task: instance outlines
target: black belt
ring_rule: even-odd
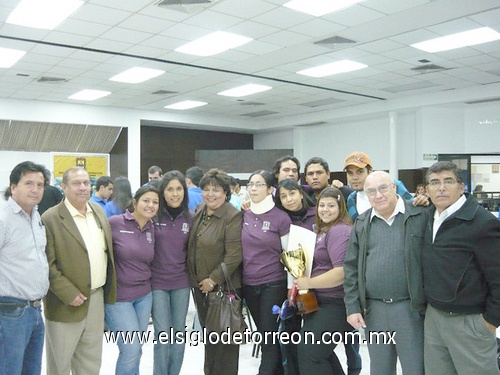
[[[404,301],[410,299],[409,297],[402,297],[400,298],[369,298],[370,300],[374,300],[383,302],[388,304],[392,304],[392,303]]]
[[[36,299],[38,300],[30,300],[15,302],[0,302],[0,308],[12,309],[13,310],[17,308],[31,307],[36,308],[37,308],[41,306],[41,299]]]

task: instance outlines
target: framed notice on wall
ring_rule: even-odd
[[[55,185],[59,186],[62,180],[63,173],[70,167],[79,166],[84,168],[89,174],[92,186],[94,186],[96,181],[99,177],[109,175],[109,154],[92,154],[84,153],[80,154],[76,153],[51,153],[53,169],[53,176],[55,181]]]

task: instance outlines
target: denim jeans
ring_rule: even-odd
[[[185,348],[185,343],[172,343],[169,335],[168,342],[163,344],[158,341],[158,333],[163,332],[170,333],[171,327],[174,333],[186,331],[186,318],[189,304],[190,292],[190,288],[182,288],[173,290],[153,290],[153,304],[152,311],[156,344],[154,347],[154,375],[179,375],[182,366]]]
[[[127,302],[117,302],[114,304],[105,304],[105,321],[110,331],[121,331],[125,334],[128,332],[144,332],[148,330],[148,326],[152,305],[152,292],[135,300]],[[121,337],[117,342],[119,349],[119,353],[115,373],[118,375],[139,375],[140,360],[142,353],[142,346],[136,336],[132,343],[124,343]]]
[[[41,307],[20,307],[12,309],[8,306],[4,307],[0,306],[0,375],[39,375],[41,372],[41,367],[44,338],[44,323],[41,314]],[[6,303],[11,302],[23,302],[23,300],[9,297],[0,297],[0,302]]]

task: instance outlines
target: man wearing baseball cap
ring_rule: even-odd
[[[349,185],[354,191],[348,196],[347,201],[348,212],[353,220],[360,214],[368,210],[371,206],[364,190],[364,185],[366,178],[373,170],[371,161],[368,155],[359,151],[357,151],[350,154],[345,158],[344,169],[346,171],[347,181]],[[413,201],[413,196],[409,192],[401,181],[395,180],[398,195],[407,200]],[[428,201],[422,204],[419,201],[419,205],[428,205]]]

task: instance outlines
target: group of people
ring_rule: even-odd
[[[8,203],[0,210],[0,315],[0,374],[39,374],[44,336],[46,344],[48,374],[99,374],[103,331],[145,332],[152,315],[155,334],[184,331],[191,290],[201,326],[205,326],[210,295],[225,287],[225,270],[237,294],[244,298],[259,332],[299,332],[302,337],[312,333],[317,344],[264,342],[258,374],[344,374],[343,367],[335,353],[335,342],[320,342],[323,332],[346,334],[364,328],[368,346],[371,375],[395,374],[398,357],[404,374],[500,374],[496,362],[495,328],[500,325],[500,221],[479,206],[474,197],[465,194],[461,171],[452,162],[436,162],[426,173],[426,194],[413,197],[400,181],[394,181],[387,172],[374,171],[368,154],[356,151],[344,158],[347,186],[337,180],[331,182],[328,162],[316,156],[306,163],[304,173],[305,185],[300,184],[300,162],[293,156],[278,158],[270,171],[258,170],[250,175],[246,188],[249,201],[241,210],[230,202],[234,188],[227,173],[215,167],[204,174],[197,166],[182,172],[149,169],[149,182],[137,190],[120,213],[107,217],[105,211],[119,179],[99,178],[91,201],[89,173],[77,166],[65,171],[61,185],[66,198],[41,216],[37,212],[45,182],[44,167],[31,162],[20,163],[11,171]],[[287,247],[291,223],[317,233],[311,275],[291,280],[279,258]],[[239,344],[205,343],[205,375],[238,374]],[[319,310],[278,322],[271,308],[285,301],[293,283],[300,290],[314,290]],[[154,346],[154,374],[180,374],[185,348],[181,342]],[[120,352],[116,366],[116,374],[138,374],[142,348],[139,342],[128,343],[118,340]],[[362,366],[358,341],[345,342],[348,375],[359,374]],[[41,317],[42,297],[45,325]],[[371,341],[372,336],[386,341]]]

